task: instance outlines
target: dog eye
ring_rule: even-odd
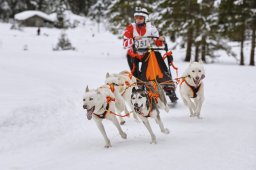
[[[135,97],[132,97],[132,100],[135,100]]]
[[[82,100],[85,101],[85,99]]]
[[[193,74],[195,71],[196,70],[192,70]]]
[[[137,97],[140,99],[143,97],[141,96]]]
[[[94,99],[93,98],[89,98],[90,101]]]
[[[201,70],[198,71],[201,72]]]

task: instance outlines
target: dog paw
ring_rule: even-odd
[[[199,119],[203,119],[204,118],[199,115],[197,115],[198,120]]]
[[[121,121],[120,124],[120,125],[124,125],[125,123],[125,121]]]
[[[156,137],[154,136],[152,136],[152,142],[151,140],[150,144],[157,144]]]
[[[165,134],[169,134],[170,133],[169,129],[165,128],[165,129],[161,131],[161,132]]]
[[[123,139],[127,139],[127,134],[124,132],[120,134]]]
[[[107,148],[112,147],[111,143],[109,139],[108,138],[104,147]]]
[[[149,143],[152,144],[157,144],[157,141],[155,140],[153,140]]]
[[[112,147],[113,146],[109,143],[110,144],[107,144],[103,147],[108,148]]]

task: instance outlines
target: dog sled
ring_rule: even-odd
[[[144,53],[144,55],[140,56],[141,60],[141,65],[140,70],[135,70],[138,72],[133,75],[137,75],[138,82],[155,82],[156,84],[160,84],[163,89],[164,89],[165,93],[171,101],[172,103],[176,103],[178,99],[175,94],[176,88],[175,82],[173,80],[171,72],[171,65],[175,70],[177,74],[177,67],[174,66],[172,52],[168,50],[168,46],[166,42],[165,42],[163,47],[162,48],[158,47],[152,47],[150,46],[146,48],[142,48],[138,47],[139,45],[135,43],[133,46],[134,55],[140,55],[137,53]],[[159,37],[150,36],[147,36],[142,38],[151,39],[155,39]],[[165,51],[165,53],[162,58],[162,54],[158,51]],[[166,66],[166,59],[168,64]]]

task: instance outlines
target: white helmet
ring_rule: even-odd
[[[135,8],[134,17],[137,16],[144,16],[145,17],[145,21],[147,21],[149,17],[149,13],[148,13],[147,9],[139,7],[137,7]]]

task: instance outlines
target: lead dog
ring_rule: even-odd
[[[151,145],[152,143],[156,144],[157,143],[155,134],[153,132],[148,120],[149,117],[153,118],[159,126],[161,130],[161,132],[165,134],[169,134],[169,129],[165,128],[160,117],[160,114],[159,109],[165,109],[167,113],[169,110],[168,106],[166,104],[166,98],[164,102],[161,98],[163,97],[165,98],[163,91],[162,92],[163,95],[157,99],[153,98],[151,98],[155,93],[153,94],[149,91],[143,86],[139,86],[141,87],[133,87],[132,92],[131,98],[131,102],[133,106],[136,113],[143,122],[149,132],[151,136]]]
[[[87,110],[87,117],[89,121],[93,118],[97,126],[104,138],[105,142],[105,148],[107,148],[111,147],[111,143],[108,137],[107,136],[105,129],[102,123],[103,119],[107,119],[111,121],[115,125],[119,132],[119,133],[123,139],[126,139],[127,137],[126,133],[123,131],[115,115],[110,113],[115,113],[115,97],[114,95],[108,87],[101,87],[95,90],[89,90],[88,86],[87,86],[83,100],[83,108]]]
[[[200,114],[202,105],[204,100],[204,86],[202,81],[205,77],[205,71],[204,69],[202,60],[200,58],[199,62],[194,62],[190,61],[189,67],[187,69],[183,74],[183,78],[180,84],[180,92],[181,98],[182,98],[185,105],[189,108],[190,112],[190,117],[195,117],[200,118]]]

